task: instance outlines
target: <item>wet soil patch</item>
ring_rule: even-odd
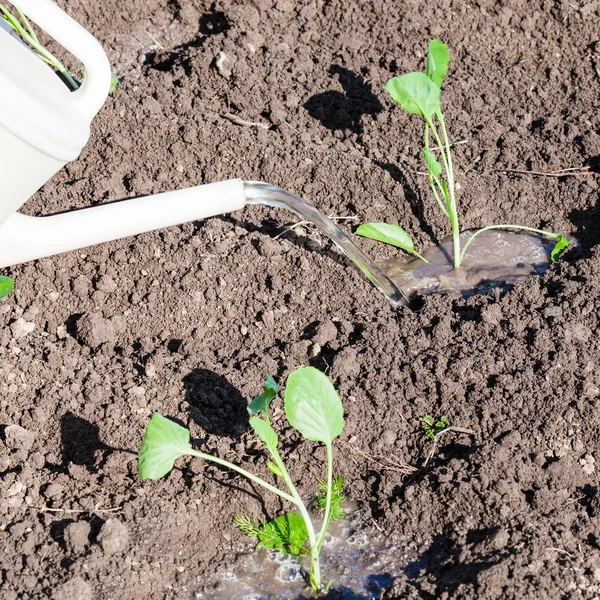
[[[385,531],[391,543],[413,553],[403,575],[388,585],[384,598],[593,598],[600,593],[599,395],[600,226],[598,174],[575,177],[535,177],[501,172],[515,167],[547,172],[589,164],[600,155],[597,3],[580,0],[392,2],[253,1],[173,2],[127,0],[96,3],[63,0],[61,4],[102,42],[122,82],[93,123],[91,144],[24,207],[28,214],[43,214],[228,178],[263,180],[308,199],[327,215],[397,223],[413,233],[418,248],[434,245],[449,233],[429,196],[420,161],[420,123],[393,106],[381,89],[388,77],[422,66],[426,45],[434,35],[448,43],[454,56],[443,101],[451,138],[456,145],[458,196],[465,229],[500,222],[521,223],[573,235],[583,243],[580,252],[510,290],[463,299],[458,293],[429,297],[421,311],[394,310],[328,242],[305,228],[284,232],[289,216],[260,207],[12,268],[17,292],[0,302],[0,591],[1,598],[188,599],[210,584],[214,573],[253,547],[232,524],[234,514],[275,515],[282,507],[274,498],[260,498],[240,478],[197,461],[181,461],[165,481],[138,483],[135,460],[144,427],[155,410],[186,425],[204,449],[266,472],[265,458],[249,434],[243,404],[259,392],[268,374],[283,382],[292,369],[309,363],[327,371],[343,398],[347,421],[334,466],[347,480],[347,496],[360,503],[373,528]],[[313,444],[297,444],[277,404],[275,418],[291,473],[308,499],[314,494]],[[475,440],[447,435],[425,468],[431,442],[419,431],[419,417],[447,415],[450,424],[475,430]],[[394,250],[361,238],[360,246],[380,260],[394,256]],[[263,126],[243,127],[222,117],[226,112]]]

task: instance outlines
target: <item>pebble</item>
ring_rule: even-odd
[[[104,553],[109,556],[125,550],[128,544],[129,538],[128,530],[125,524],[117,519],[113,518],[107,520],[104,524],[98,536],[98,540]]]
[[[30,334],[35,328],[35,323],[26,321],[20,316],[16,321],[12,323],[10,327],[14,338],[19,339],[23,338]]]
[[[64,531],[64,540],[69,552],[73,554],[81,554],[89,543],[89,537],[91,530],[90,524],[85,521],[76,521],[78,522],[73,522],[67,525]]]
[[[4,431],[5,443],[6,446],[11,449],[19,449],[30,450],[35,442],[35,434],[15,424],[6,427]]]
[[[86,313],[77,321],[77,337],[79,341],[91,348],[96,348],[105,343],[114,343],[116,340],[116,332],[113,324],[109,319],[105,319],[100,313]]]

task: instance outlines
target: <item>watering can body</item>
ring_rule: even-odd
[[[231,180],[117,202],[45,217],[30,217],[18,213],[19,207],[68,162],[76,159],[89,139],[91,121],[105,102],[110,88],[111,72],[106,54],[97,40],[50,0],[11,0],[11,3],[85,65],[85,76],[81,85],[76,91],[71,91],[49,66],[44,63],[0,18],[0,268],[35,259],[243,208],[246,204],[242,180]]]
[[[49,0],[14,0],[13,4],[85,64],[86,74],[82,86],[72,93],[53,71],[2,22],[5,26],[0,29],[0,180],[2,184],[2,196],[0,200],[0,226],[36,191],[69,161],[76,159],[89,139],[91,121],[106,99],[110,85],[110,67],[105,53],[95,38]]]

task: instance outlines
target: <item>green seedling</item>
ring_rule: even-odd
[[[442,416],[438,418],[436,418],[428,415],[419,419],[421,423],[421,429],[425,435],[429,438],[433,440],[437,434],[444,430],[448,427],[448,421],[446,416]]]
[[[15,7],[16,14],[11,13],[4,5],[0,4],[0,16],[21,38],[26,44],[32,48],[39,57],[41,59],[61,74],[68,83],[73,89],[77,89],[79,84],[72,78],[65,66],[49,51],[41,44],[34,30],[29,21],[26,17],[19,9]]]
[[[108,94],[110,96],[112,96],[116,90],[120,82],[118,78],[115,74],[111,74],[111,79]],[[80,71],[83,77],[86,73],[86,69],[85,66],[82,66],[80,70]]]
[[[0,298],[4,297],[11,293],[14,289],[14,282],[11,278],[4,276],[0,276]]]
[[[287,487],[287,492],[269,483],[264,479],[234,464],[191,447],[189,431],[155,412],[146,429],[138,458],[138,473],[141,480],[161,478],[172,470],[176,459],[182,456],[198,457],[235,471],[295,506],[298,512],[288,512],[268,522],[245,516],[237,516],[234,521],[241,530],[260,541],[258,545],[278,549],[297,556],[307,553],[310,557],[309,583],[316,592],[323,591],[320,568],[320,554],[331,519],[341,516],[343,478],[333,476],[333,462],[332,441],[341,434],[344,425],[343,408],[339,397],[328,377],[313,367],[301,367],[288,376],[284,400],[285,414],[290,424],[307,440],[323,443],[326,449],[326,479],[317,483],[320,493],[316,503],[323,512],[323,522],[319,531],[315,530],[307,508],[291,479],[278,449],[278,437],[271,425],[268,407],[280,391],[272,377],[268,378],[264,386],[264,391],[248,405],[250,425],[265,447],[271,459],[267,466]]]
[[[407,112],[421,116],[424,120],[424,144],[422,153],[434,199],[445,217],[450,221],[453,244],[453,267],[459,269],[469,246],[480,233],[494,229],[517,229],[539,234],[554,239],[556,243],[551,253],[551,260],[555,262],[569,244],[568,240],[560,234],[521,225],[505,224],[487,226],[474,232],[461,249],[459,218],[455,193],[455,183],[451,149],[446,127],[445,118],[440,105],[441,86],[448,70],[450,55],[447,45],[437,40],[432,40],[429,45],[426,68],[426,72],[414,72],[390,79],[384,87],[393,99]],[[391,244],[407,251],[424,260],[415,250],[410,236],[399,226],[385,223],[369,223],[360,226],[355,232],[359,235]],[[431,146],[432,140],[436,147]]]

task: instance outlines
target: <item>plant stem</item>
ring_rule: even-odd
[[[201,458],[209,462],[213,462],[232,470],[235,471],[286,500],[296,505],[298,504],[297,498],[293,497],[273,486],[259,477],[232,463],[214,456],[191,449],[186,454],[200,458]]]
[[[40,43],[35,32],[25,15],[17,8],[18,18],[13,15],[4,6],[0,4],[0,16],[37,54],[39,58],[58,71],[67,81],[71,87],[75,90],[79,87],[77,83],[71,76],[64,65]]]
[[[280,472],[283,479],[291,493],[292,497],[291,501],[296,505],[304,521],[307,531],[309,541],[311,557],[311,563],[309,575],[310,584],[316,591],[320,591],[321,585],[319,551],[317,540],[313,524],[307,509],[302,500],[276,448],[267,448]]]
[[[447,207],[443,204],[439,196],[437,188],[439,188],[447,203],[443,188],[440,183],[438,178],[433,175],[433,174],[428,167],[428,175],[433,194],[436,201],[445,216],[450,219]],[[425,130],[424,143],[424,147],[426,152],[430,152],[429,147],[429,125],[426,121]]]
[[[448,191],[450,199],[450,204],[449,208],[451,224],[452,227],[454,268],[457,269],[460,267],[461,258],[460,245],[460,229],[455,194],[455,188],[452,159],[449,142],[443,114],[440,110],[436,115],[440,123],[444,140],[444,148],[439,144],[442,155],[446,154],[446,160],[444,163],[447,169],[446,174],[447,172]]]
[[[477,236],[485,231],[496,229],[513,229],[529,231],[557,239],[561,237],[560,234],[557,234],[543,230],[533,228],[525,226],[506,224],[502,224],[498,225],[487,226],[475,232],[468,240],[463,247],[460,256],[459,264],[462,263],[466,251],[475,238]]]
[[[333,471],[333,461],[332,446],[331,443],[326,444],[327,458],[327,487],[326,504],[322,526],[317,538],[317,544],[318,552],[320,553],[329,525],[331,518],[331,510]]]

